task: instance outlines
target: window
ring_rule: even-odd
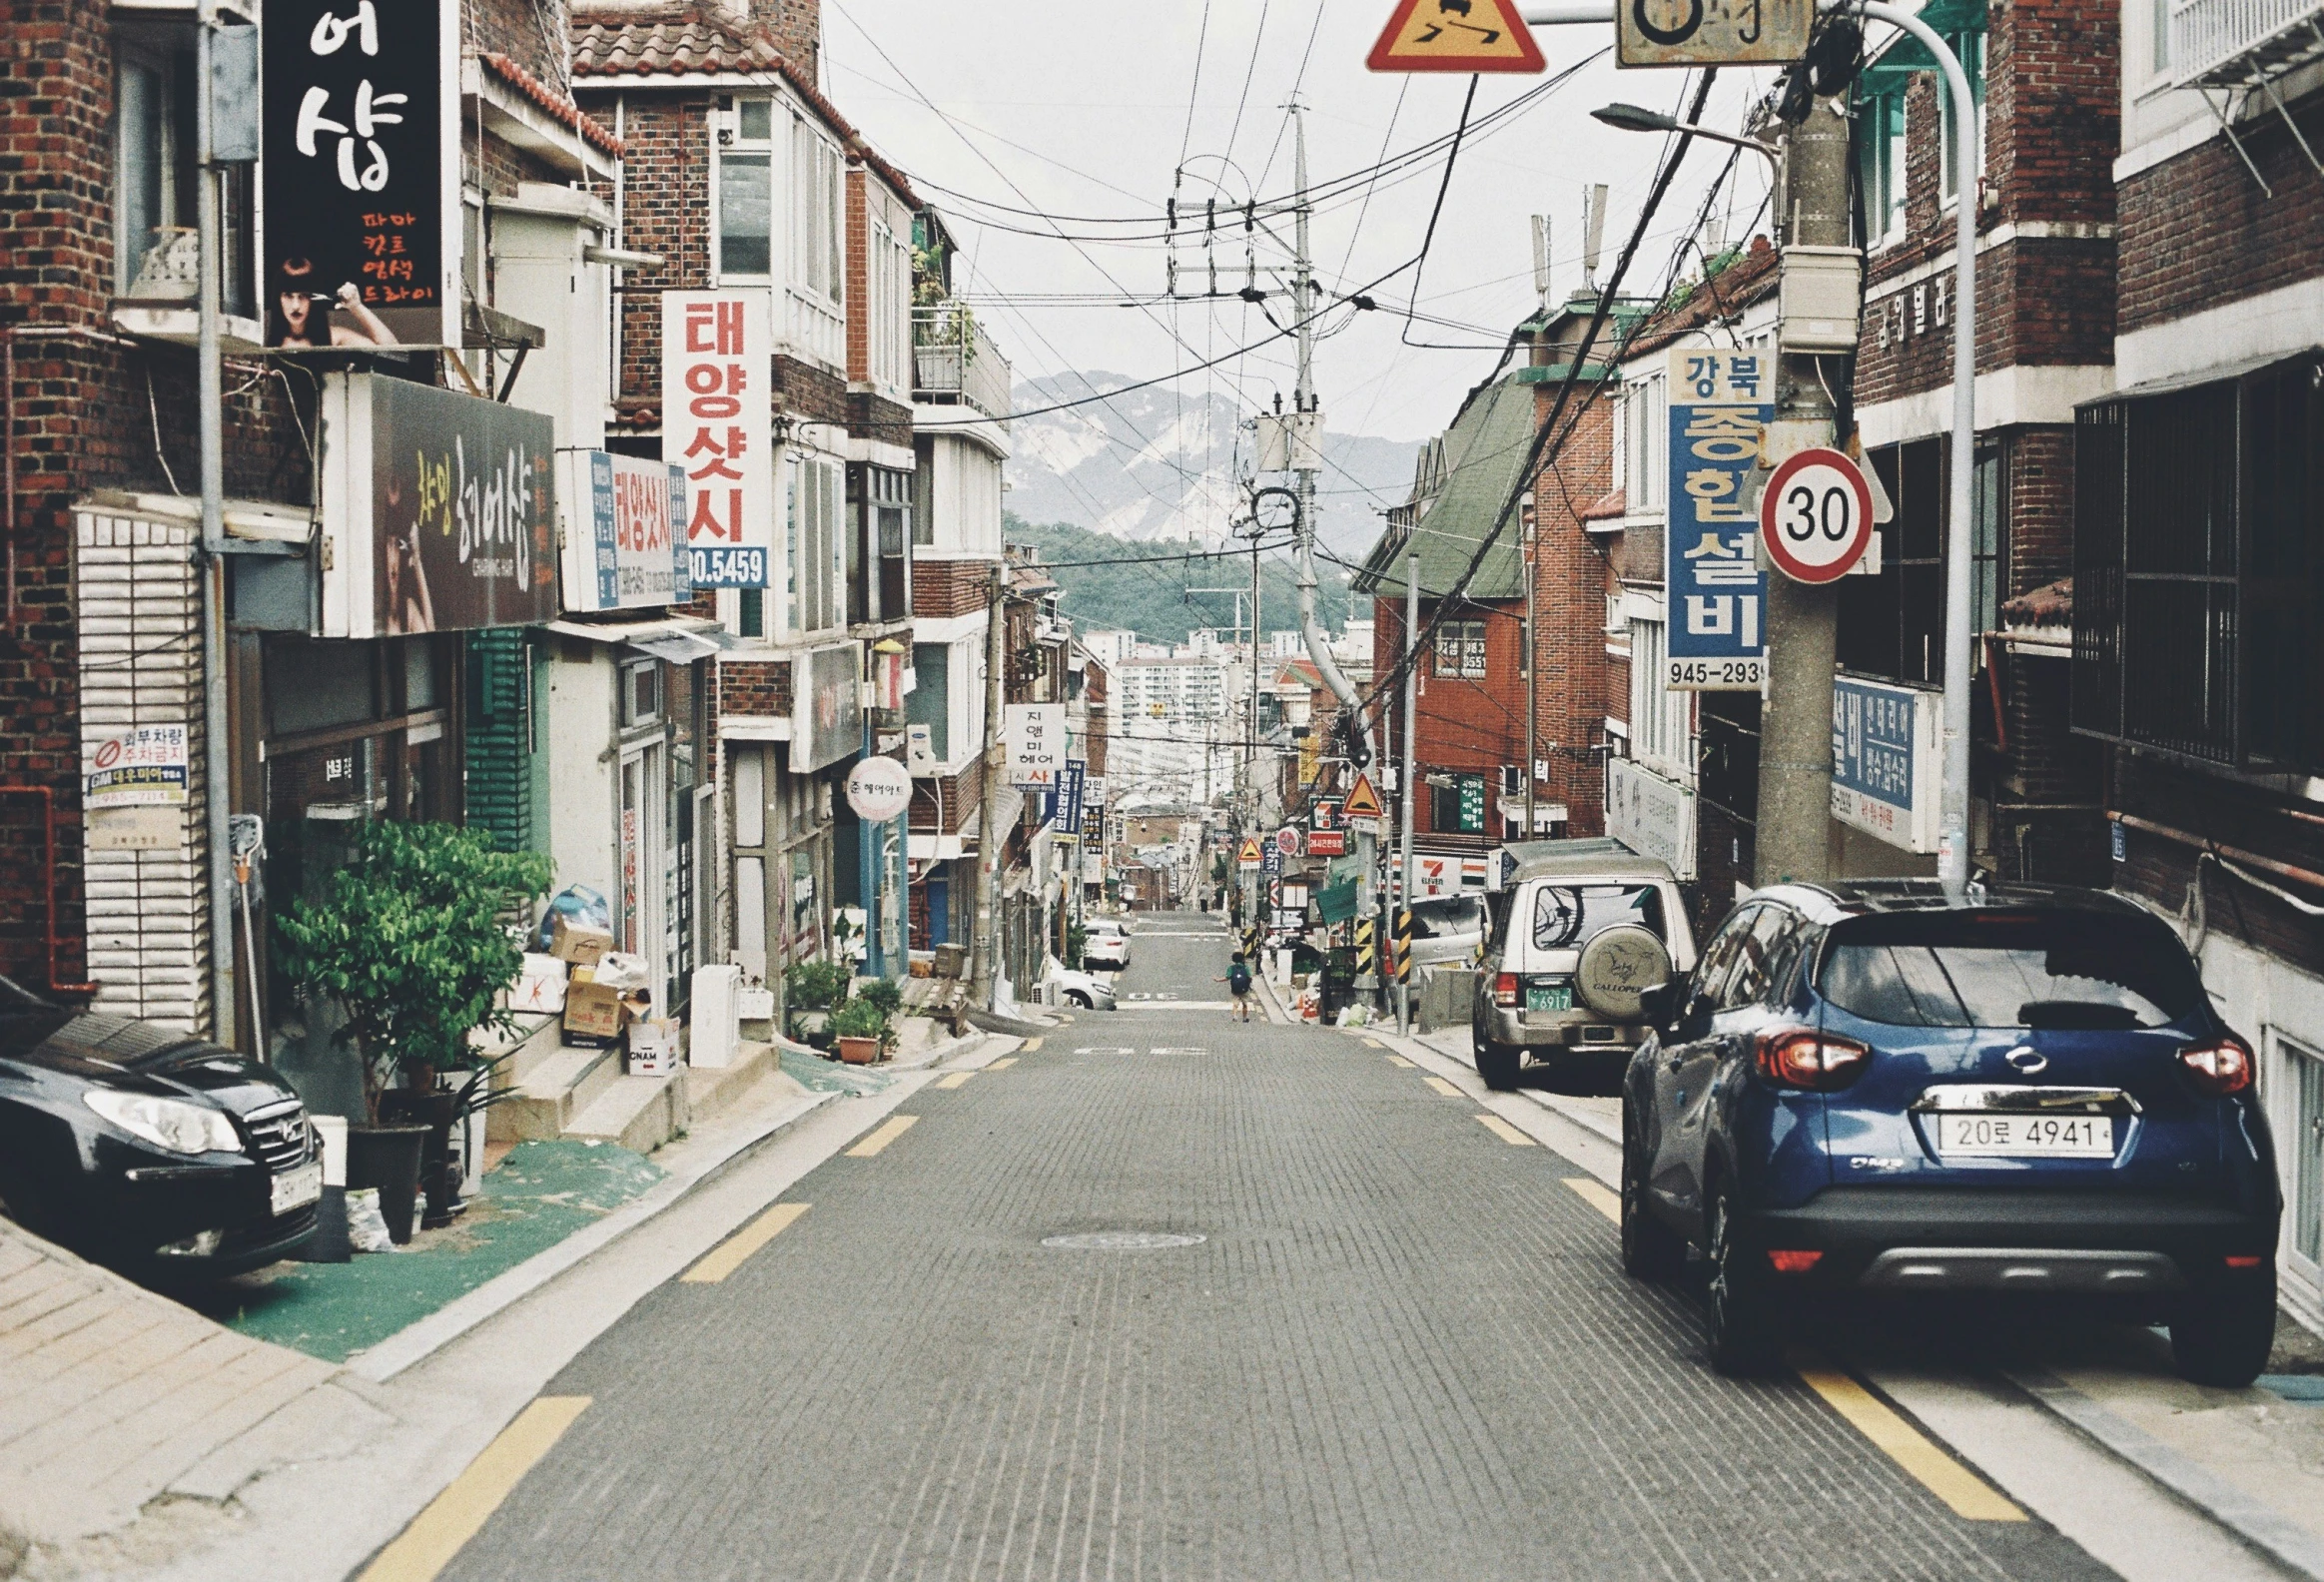
[[[1533,948],[1544,950],[1576,949],[1607,928],[1625,924],[1643,926],[1660,938],[1667,938],[1661,893],[1656,886],[1612,884],[1575,886],[1542,883],[1534,894],[1531,929]]]
[[[2170,37],[2171,0],[2148,0],[2149,22],[2151,49],[2150,75],[2159,76],[2167,73],[2172,63]]]
[[[846,478],[842,463],[814,455],[792,453],[785,496],[785,611],[787,631],[813,633],[845,622],[847,615],[847,585]]]
[[[909,241],[901,239],[885,224],[875,224],[870,228],[868,270],[870,289],[870,370],[874,380],[896,391],[910,391],[913,379],[910,339],[912,278]]]
[[[2306,353],[2239,379],[2093,404],[2077,412],[2075,490],[2075,592],[2072,720],[2075,731],[2219,763],[2324,773],[2324,648],[2313,637],[2315,588],[2324,571],[2324,361]]]
[[[1948,493],[1946,439],[1935,438],[1872,450],[1869,459],[1896,508],[1896,518],[1884,527],[1882,572],[1841,578],[1838,658],[1844,669],[1866,676],[1900,682],[1939,682],[1943,664],[1945,518]],[[2000,455],[1991,451],[1980,458],[1985,493],[1971,492],[1979,519],[1971,526],[1978,578],[1972,582],[1972,608],[1988,621],[1996,610],[2005,541],[2005,495]],[[1979,661],[1982,644],[1972,651],[1972,666]]]
[[[1439,625],[1436,636],[1435,673],[1439,675],[1481,679],[1487,676],[1485,624],[1482,620],[1446,621]]]
[[[1873,246],[1902,233],[1905,221],[1906,183],[1905,98],[1901,87],[1860,97],[1858,104],[1858,180],[1863,202],[1867,246]]]
[[[792,237],[793,284],[836,303],[842,299],[844,274],[843,159],[839,150],[803,119],[794,117],[792,137],[792,179],[794,202]]]
[[[1971,496],[1972,513],[1971,633],[1991,632],[1998,628],[2007,514],[2002,452],[1995,447],[1977,449],[1973,460]]]
[[[1667,626],[1663,620],[1633,619],[1629,624],[1632,662],[1630,677],[1630,738],[1631,756],[1689,785],[1695,777],[1691,735],[1691,693],[1670,691],[1666,686]]]
[[[116,179],[115,191],[116,294],[182,300],[192,307],[196,257],[193,251],[196,213],[195,44],[193,30],[168,23],[125,24],[117,34]],[[256,313],[249,164],[226,165],[221,190],[223,304],[229,313],[248,316]]]
[[[2022,909],[2004,913],[1877,914],[1836,925],[1819,971],[1819,989],[1836,1007],[1867,1020],[1897,1026],[1963,1028],[2035,1028],[2103,1031],[2162,1026],[2193,1014],[2206,1000],[2187,952],[2165,925],[2151,918]]]
[[[734,134],[718,151],[717,190],[718,254],[720,277],[767,277],[772,271],[772,102],[746,99],[734,106]]]
[[[1981,168],[1984,151],[1983,109],[1985,101],[1985,86],[1983,72],[1984,31],[1976,30],[1949,35],[1946,40],[1961,63],[1970,85],[1972,101],[1978,112],[1978,151]],[[1948,201],[1957,195],[1958,187],[1954,150],[1953,111],[1951,93],[1938,77],[1940,179],[1942,196]]]
[[[910,514],[913,544],[933,546],[935,519],[934,499],[935,485],[935,440],[932,435],[915,435],[916,468],[913,478],[912,508]]]
[[[625,729],[652,725],[659,722],[662,710],[662,674],[659,660],[625,665],[621,671],[620,726]]]
[[[1662,503],[1661,479],[1667,465],[1668,425],[1666,374],[1658,372],[1629,386],[1623,400],[1626,506],[1632,512],[1656,508]]]

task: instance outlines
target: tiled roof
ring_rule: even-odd
[[[2071,627],[2073,611],[2073,579],[2068,577],[2033,589],[2004,602],[2001,609],[2005,624],[2026,627]]]
[[[479,57],[485,67],[517,90],[553,118],[576,132],[584,141],[617,158],[625,153],[624,145],[612,133],[581,111],[575,104],[506,55],[496,52],[485,52]]]

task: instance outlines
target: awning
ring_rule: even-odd
[[[2118,401],[2156,396],[2235,380],[2287,364],[2324,357],[2324,347],[2312,347],[2304,351],[2292,353],[2277,352],[2162,377],[2108,393],[2076,404],[2077,411]]]
[[[1344,922],[1355,915],[1357,903],[1357,881],[1352,877],[1336,884],[1327,884],[1313,891],[1313,898],[1322,920],[1326,925]]]
[[[1860,99],[1902,91],[1905,79],[1918,72],[1934,72],[1937,69],[1934,57],[1918,38],[1900,33],[1893,44],[1865,66],[1857,84]],[[1942,37],[1951,38],[1964,33],[1982,32],[1987,24],[1987,0],[1930,0],[1918,10],[1918,18]]]
[[[688,664],[721,651],[721,645],[695,632],[673,632],[662,635],[631,640],[629,647],[674,664]]]
[[[1002,786],[995,791],[995,799],[1004,829],[1012,828],[1020,822],[1026,799],[1023,792],[1014,787]],[[962,821],[959,834],[964,842],[976,838],[981,830],[985,807],[981,804]]]
[[[697,616],[664,616],[637,619],[598,621],[559,619],[541,623],[542,630],[591,641],[641,646],[648,640],[675,635],[690,636],[719,628],[716,621]],[[706,638],[695,638],[704,655],[720,646]]]

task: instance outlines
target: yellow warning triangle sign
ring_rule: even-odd
[[[1367,774],[1359,773],[1346,797],[1341,811],[1344,818],[1378,818],[1383,816],[1382,804]]]
[[[1258,866],[1264,861],[1259,842],[1254,836],[1246,836],[1242,842],[1238,852],[1238,864],[1248,866]]]
[[[1493,72],[1538,73],[1545,69],[1545,60],[1513,0],[1399,0],[1393,14],[1366,60],[1368,68],[1380,72]]]

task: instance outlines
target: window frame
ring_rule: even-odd
[[[773,132],[780,100],[755,97],[721,100],[719,110],[733,117],[733,131],[713,137],[712,188],[710,200],[712,276],[717,283],[767,284],[776,278],[776,260],[784,239],[778,217],[777,167],[779,150]],[[727,199],[730,163],[744,160],[763,173],[766,226],[766,264],[760,271],[727,267]],[[757,107],[766,107],[770,128],[765,136],[746,137],[741,129],[745,111]]]
[[[1979,181],[1988,158],[1989,138],[1984,60],[1986,29],[1979,27],[1944,35],[1944,41],[1959,60],[1969,81],[1972,101],[1978,120]],[[1958,182],[1953,153],[1952,103],[1949,89],[1939,74],[1937,86],[1937,107],[1938,196],[1940,208],[1947,208],[1958,198]]]
[[[1440,677],[1482,681],[1490,678],[1489,647],[1485,620],[1481,619],[1444,620],[1439,623],[1432,648],[1432,672]]]

